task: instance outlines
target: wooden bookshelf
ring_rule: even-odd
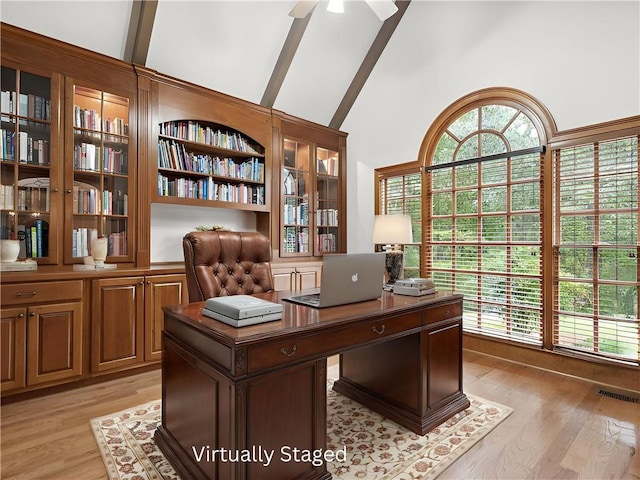
[[[226,207],[238,204],[243,209],[261,211],[266,211],[265,170],[264,147],[242,133],[221,125],[191,120],[169,121],[159,125],[157,152],[158,177],[156,201],[165,202],[184,199],[191,200],[190,204],[206,206],[219,205]]]

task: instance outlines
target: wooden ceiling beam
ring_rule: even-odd
[[[132,9],[124,55],[124,60],[128,62],[140,65],[145,66],[149,49],[151,36],[153,29],[158,2],[158,0],[134,0],[132,3]]]
[[[260,105],[268,108],[272,108],[279,93],[283,83],[299,45],[313,12],[313,9],[305,18],[295,18],[292,23],[289,32],[281,50],[277,61],[261,100]]]

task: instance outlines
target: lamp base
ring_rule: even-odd
[[[385,258],[385,269],[387,273],[388,278],[386,283],[391,286],[399,279],[402,272],[403,266],[403,251],[399,250],[395,250],[393,251],[387,251]]]

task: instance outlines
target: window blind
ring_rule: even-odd
[[[476,161],[450,162],[428,172],[430,214],[428,219],[429,249],[426,253],[427,267],[439,288],[464,293],[463,327],[467,331],[533,344],[542,344],[541,190],[541,148],[488,158],[480,158]]]
[[[553,343],[559,348],[576,350],[605,357],[638,362],[640,326],[638,314],[638,259],[640,252],[638,225],[638,170],[639,156],[637,136],[632,136],[554,150],[554,219],[555,225],[554,246],[557,260],[554,268],[555,286],[553,322]]]

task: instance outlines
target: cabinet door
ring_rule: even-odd
[[[132,213],[134,209],[133,194],[135,141],[131,138],[134,100],[130,93],[107,91],[91,86],[77,84],[69,78],[66,88],[68,126],[67,157],[69,162],[67,175],[65,179],[65,263],[82,263],[84,257],[91,255],[91,239],[104,236],[108,239],[107,262],[134,262]]]
[[[185,275],[159,275],[146,277],[145,282],[145,361],[160,360],[162,355],[162,333],[164,322],[164,313],[161,307],[188,303],[188,298]]]
[[[27,342],[28,348],[27,377],[27,384],[32,385],[82,375],[82,302],[77,302],[34,306],[28,308]]]
[[[288,138],[284,139],[283,162],[281,173],[281,216],[280,257],[295,256],[313,256],[313,236],[310,230],[310,219],[312,215],[310,202],[313,198],[311,190],[311,147],[309,143]]]
[[[306,289],[320,287],[321,275],[321,266],[316,268],[310,268],[300,269],[297,273],[298,289]]]
[[[274,268],[272,265],[272,270],[273,286],[275,291],[290,291],[296,289],[296,275],[295,271],[288,267],[284,268]]]
[[[1,312],[0,325],[0,356],[1,360],[0,364],[1,368],[0,375],[0,389],[4,391],[25,386],[26,324],[26,308],[3,308]]]
[[[325,253],[332,253],[343,251],[344,247],[340,245],[339,225],[341,221],[340,203],[341,189],[339,152],[326,148],[316,147],[316,184],[315,188],[316,198],[314,248],[315,255],[321,255]]]
[[[119,368],[141,362],[143,358],[144,286],[144,277],[127,277],[123,278],[92,280],[92,288],[91,367],[93,372]]]
[[[57,241],[57,226],[61,217],[60,188],[61,179],[60,175],[59,132],[58,114],[60,89],[60,76],[46,71],[24,70],[19,66],[3,60],[1,82],[0,166],[1,174],[0,197],[0,238],[12,238],[21,240],[19,258],[34,258],[41,264],[54,264],[58,262]]]

